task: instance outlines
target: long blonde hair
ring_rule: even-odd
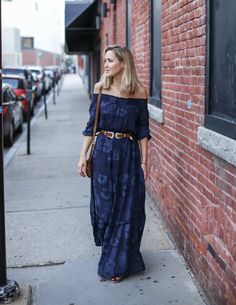
[[[137,88],[141,83],[138,78],[137,75],[132,54],[130,51],[127,47],[122,47],[118,45],[109,45],[105,48],[104,53],[104,58],[106,53],[109,50],[113,52],[119,61],[124,63],[124,71],[123,76],[121,82],[121,92],[127,93],[130,94],[134,94]],[[113,82],[113,78],[112,76],[108,76],[104,73],[99,81],[104,89],[109,89],[111,86]]]

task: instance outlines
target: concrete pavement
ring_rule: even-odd
[[[147,197],[146,206],[147,220],[141,249],[143,254],[147,270],[143,273],[129,278],[118,284],[107,281],[101,281],[97,274],[97,265],[101,249],[94,246],[89,215],[89,180],[78,176],[76,169],[83,137],[81,133],[88,119],[89,98],[79,77],[75,75],[66,75],[60,95],[55,106],[51,102],[48,107],[48,120],[41,114],[32,129],[31,156],[26,155],[26,142],[22,141],[13,159],[8,165],[5,171],[5,195],[6,215],[8,278],[17,280],[20,286],[32,285],[32,305],[125,305],[165,305],[169,304],[192,305],[205,305],[189,271],[172,243],[160,218],[158,212],[153,210],[151,200]]]

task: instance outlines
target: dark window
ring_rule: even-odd
[[[24,70],[20,69],[8,68],[4,68],[3,71],[4,74],[14,74],[21,75],[25,75],[24,72]]]
[[[96,68],[95,74],[96,72],[95,77],[96,77],[95,81],[98,82],[100,78],[101,62],[100,57],[101,59],[100,48],[100,44],[99,42],[97,49],[96,47],[95,60],[95,70]]]
[[[131,48],[131,32],[132,26],[131,28],[132,24],[131,26],[132,21],[131,18],[132,18],[131,11],[132,0],[126,0],[126,45],[130,50]]]
[[[19,79],[8,78],[4,78],[3,77],[2,82],[8,84],[14,88],[14,89],[18,89],[19,87]]]
[[[109,44],[109,36],[107,32],[105,35],[106,46],[110,45]]]
[[[161,0],[152,0],[151,3],[151,24],[150,22],[151,27],[150,31],[151,35],[151,63],[150,68],[151,66],[150,73],[151,73],[150,78],[151,82],[150,83],[150,95],[149,102],[155,106],[161,108],[161,11],[162,7]]]
[[[207,8],[207,62],[206,95],[206,110],[205,125],[206,127],[231,138],[236,139],[236,30],[235,32],[236,24],[235,12],[236,10],[236,0],[228,0],[225,6],[225,1],[221,0],[219,1],[208,1]]]
[[[32,37],[21,37],[21,45],[22,49],[30,49],[34,48],[34,38]]]
[[[39,70],[30,69],[32,73],[37,73],[35,74],[40,75],[41,73],[41,71]]]

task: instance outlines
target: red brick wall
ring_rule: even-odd
[[[141,1],[137,0],[133,0],[131,9],[132,13],[132,23],[131,42],[132,40],[131,49],[134,58],[138,75],[143,84],[148,88],[149,86],[149,76],[150,54],[150,4],[149,6],[150,1],[148,0]]]
[[[235,240],[236,236],[235,224],[236,218],[236,168],[228,164],[200,147],[197,143],[197,127],[204,125],[205,91],[206,22],[206,6],[204,0],[192,1],[164,0],[162,11],[162,103],[164,114],[164,125],[159,125],[151,120],[152,139],[149,149],[150,162],[149,163],[150,175],[147,185],[150,195],[157,202],[163,217],[178,246],[191,266],[194,272],[213,304],[236,304],[236,282],[236,266],[235,262],[236,252]],[[215,251],[215,259],[207,248],[211,246]],[[188,100],[192,100],[192,108],[188,109],[187,104]]]
[[[23,49],[22,51],[23,57],[23,61],[22,59],[23,65],[39,65],[43,66],[56,65],[60,65],[60,59],[57,54],[41,50],[33,49]],[[38,58],[38,52],[40,52],[41,53],[41,57]]]
[[[103,52],[106,46],[106,33],[108,36],[108,44],[114,44],[125,45],[126,37],[126,10],[125,1],[121,0],[117,0],[116,9],[116,19],[114,19],[114,4],[110,4],[110,2],[111,1],[107,2],[107,6],[110,11],[107,13],[107,17],[102,19],[100,34],[101,40],[101,75],[103,72],[103,60],[104,60],[103,56]],[[116,23],[117,30],[115,34],[114,22],[115,23]],[[115,38],[116,36],[117,40],[115,41],[114,37]]]
[[[126,1],[124,0],[117,0],[117,7],[116,11],[117,17],[117,41],[114,43],[121,45],[125,45],[126,43]]]
[[[137,71],[140,78],[143,82],[145,86],[149,87],[149,72],[150,50],[150,42],[149,25],[150,17],[149,19],[150,10],[149,5],[150,1],[146,0],[143,1],[135,0],[132,3],[132,11],[134,18],[132,18],[132,27],[135,31],[132,30],[132,51],[136,64]],[[122,0],[117,0],[116,7],[116,12],[114,13],[114,5],[107,1],[107,6],[110,11],[108,12],[107,17],[102,19],[101,32],[100,30],[101,44],[101,51],[106,47],[106,34],[108,34],[108,43],[113,44],[126,45],[126,1]],[[103,52],[101,54],[101,63],[103,63]],[[114,20],[114,14],[117,16]],[[102,73],[103,71],[103,64],[102,65]],[[114,40],[116,36],[117,40]],[[116,28],[116,34],[115,31],[115,26]]]
[[[236,305],[236,168],[203,149],[197,143],[197,128],[204,125],[205,93],[206,17],[206,0],[162,0],[162,106],[164,113],[164,124],[160,125],[151,119],[150,123],[152,139],[149,143],[149,177],[147,183],[147,189],[159,209],[164,220],[174,240],[188,262],[212,304],[225,305]],[[139,77],[145,85],[149,87],[149,69],[150,46],[149,31],[150,13],[148,0],[144,1],[132,0],[132,51],[134,56]],[[120,18],[117,27],[117,43],[125,44],[125,4],[126,0],[117,0],[117,14]],[[112,23],[109,17],[104,21],[101,33],[102,48],[104,47],[106,28],[112,33],[111,29]],[[192,101],[192,106],[188,109],[188,100]]]
[[[36,51],[32,49],[33,50],[29,49],[31,50],[22,50],[22,64],[25,65],[37,65],[37,55]]]

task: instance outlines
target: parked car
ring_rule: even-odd
[[[48,70],[44,68],[43,71],[43,77],[45,86],[45,90],[47,94],[51,89],[53,84],[53,72],[50,70]]]
[[[23,116],[21,104],[19,100],[14,92],[12,87],[11,86],[7,84],[3,84],[2,87],[2,93],[3,99],[2,103],[3,109],[3,122],[4,140],[6,145],[8,146],[12,146],[14,137],[14,133],[18,128],[21,133],[23,129]]]
[[[43,78],[43,68],[40,66],[27,66],[27,68],[31,70],[32,73],[36,73],[38,75],[40,82]]]
[[[31,70],[25,66],[20,66],[18,67],[5,67],[2,69],[2,73],[8,75],[22,75],[25,77],[27,84],[27,99],[31,99],[31,94],[33,103],[34,104],[36,99],[36,90],[37,90],[36,86],[33,81],[33,78]],[[33,116],[34,112],[34,105],[31,107],[31,113]]]
[[[40,100],[41,97],[43,92],[43,83],[39,81],[38,75],[36,73],[32,72],[33,84],[33,88],[35,89],[33,89],[35,93],[34,98],[34,103],[35,103]]]
[[[27,66],[28,69],[30,69],[33,77],[33,81],[36,87],[36,101],[38,101],[41,97],[43,93],[43,68],[39,66]]]
[[[52,79],[54,78],[54,70],[50,68],[46,68],[48,67],[44,68],[44,73]]]
[[[14,92],[19,99],[20,99],[22,107],[24,121],[25,120],[27,119],[28,106],[27,93],[27,82],[24,76],[22,75],[12,75],[8,74],[10,75],[2,75],[2,80],[3,84],[8,84],[13,88]],[[30,103],[30,107],[31,115],[33,115],[34,111],[34,105],[33,98],[31,98]]]
[[[32,91],[32,95],[33,101],[35,104],[37,97],[37,87],[34,81],[34,79],[31,70],[26,66],[22,66],[20,67],[4,67],[2,71],[3,74],[12,75],[12,74],[17,75],[22,75],[25,77],[27,85],[27,89],[28,93],[31,89]],[[34,112],[32,107],[32,113]]]
[[[61,70],[59,66],[51,65],[53,66],[48,66],[44,67],[49,71],[49,70],[52,71],[53,75],[55,78],[56,83],[58,83],[59,79],[60,81],[61,75],[62,75]]]
[[[23,75],[25,77],[27,84],[27,89],[32,89],[32,80],[33,82],[32,74],[31,70],[26,67],[22,66],[23,67],[4,67],[2,70],[2,74],[9,75]]]

